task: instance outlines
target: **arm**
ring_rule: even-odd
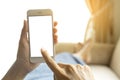
[[[82,66],[79,64],[75,65],[69,64],[65,64],[59,63],[57,64],[48,54],[46,50],[41,49],[41,52],[47,64],[51,69],[54,73],[55,77],[55,80],[94,80],[94,78],[91,70],[87,65],[83,66]]]
[[[22,30],[20,39],[19,44],[18,53],[17,54],[17,58],[15,62],[11,67],[4,77],[3,78],[2,80],[23,80],[26,75],[31,71],[37,67],[40,63],[30,63],[29,60],[29,45],[27,37],[28,28],[27,23],[27,21],[24,21],[24,26]],[[55,27],[57,24],[57,22],[54,22],[54,26],[53,30],[54,34],[54,43],[57,43],[57,35],[55,34],[57,31]]]
[[[20,39],[19,44],[18,53],[17,54],[17,58],[15,62],[6,74],[3,78],[2,80],[22,80],[27,74],[28,73],[32,70],[39,65],[39,63],[35,64],[30,63],[29,60],[29,46],[27,38],[28,27],[27,26],[27,21],[24,21],[24,26],[22,30]]]
[[[20,67],[21,66],[17,63],[14,63],[13,65],[9,70],[2,80],[23,80],[23,79],[27,73],[28,72],[25,72],[24,68]]]

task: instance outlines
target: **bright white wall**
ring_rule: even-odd
[[[58,41],[61,42],[83,42],[83,38],[85,29],[87,24],[86,23],[88,19],[89,15],[89,14],[86,7],[85,6],[84,0],[0,0],[0,79],[3,77],[15,60],[16,58],[17,51],[19,38],[20,36],[21,30],[23,26],[23,20],[26,19],[26,12],[28,9],[45,8],[49,8],[53,9],[54,15],[54,20],[58,21],[58,27],[57,25],[58,31],[58,37],[59,35]]]

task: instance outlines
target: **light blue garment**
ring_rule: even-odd
[[[41,63],[39,66],[29,73],[27,75],[24,79],[25,80],[54,80],[53,77],[53,73],[47,65],[46,63]],[[61,53],[55,56],[55,60],[58,64],[58,62],[62,63],[73,64],[79,64],[84,65],[85,63],[81,60],[75,57],[69,53],[65,52],[66,53]]]

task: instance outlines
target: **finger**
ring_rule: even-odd
[[[24,24],[25,32],[25,38],[27,38],[28,29],[28,25],[26,20],[24,20]]]
[[[28,25],[26,20],[24,20],[24,23],[25,31],[28,32]]]
[[[26,39],[27,41],[27,35],[28,29],[27,22],[28,21],[24,20],[24,25],[22,30],[21,37],[22,39]]]
[[[91,71],[91,68],[89,66],[85,65],[84,68],[85,69],[89,71]]]
[[[62,68],[66,68],[68,64],[58,63],[58,65]]]
[[[54,42],[54,44],[57,44],[58,42],[59,41],[55,39]]]
[[[46,50],[41,49],[41,51],[42,55],[45,60],[47,64],[55,74],[60,75],[62,72],[63,74],[63,71],[57,64],[48,54]]]
[[[81,70],[82,68],[83,70],[83,66],[79,64],[76,65],[77,69]]]
[[[56,20],[54,23],[54,27],[56,27],[58,23]]]
[[[79,76],[81,79],[82,80],[84,79],[84,73],[85,75],[84,68],[84,67],[79,64],[77,65],[76,66],[77,71],[80,76]]]
[[[53,38],[57,40],[58,37],[55,33],[53,36],[55,37]]]
[[[57,26],[57,22],[54,22],[53,33],[54,42],[55,44],[59,41],[57,40],[58,36],[55,34],[57,33],[57,29],[55,27]]]
[[[66,75],[68,73],[74,72],[74,74],[76,70],[74,69],[76,69],[74,65],[70,64],[68,64],[58,63],[59,66],[66,71]]]
[[[53,33],[57,33],[57,29],[55,28],[53,28]]]
[[[23,53],[29,53],[29,47],[27,39],[27,33],[26,35],[27,29],[27,23],[25,19],[24,22],[23,29],[22,29],[20,38],[19,43],[19,48],[18,52],[19,54],[21,53],[25,54]],[[29,57],[29,56],[28,55],[28,57]]]
[[[62,68],[63,68],[68,71],[77,72],[76,70],[76,66],[72,64],[68,64],[58,63],[58,65]]]
[[[92,70],[89,66],[85,65],[84,67],[84,71],[85,71],[87,75],[91,77],[90,79],[94,80],[94,76]]]
[[[77,79],[74,80],[78,79],[81,80],[80,76],[79,75],[78,68],[77,70],[76,65],[72,64],[74,65],[71,64],[68,64],[58,63],[59,66],[63,68],[66,72],[66,74],[73,73],[75,73],[71,75],[73,76]],[[73,80],[72,78],[71,80]]]
[[[74,66],[70,64],[58,63],[58,65],[62,68],[67,68],[72,66]]]
[[[58,40],[57,41],[58,36],[56,34],[52,35],[54,36],[54,43],[56,44]]]

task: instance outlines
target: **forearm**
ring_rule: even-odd
[[[2,80],[23,80],[27,73],[28,72],[25,72],[24,68],[21,68],[19,64],[15,62],[13,65],[6,74],[3,78]]]

